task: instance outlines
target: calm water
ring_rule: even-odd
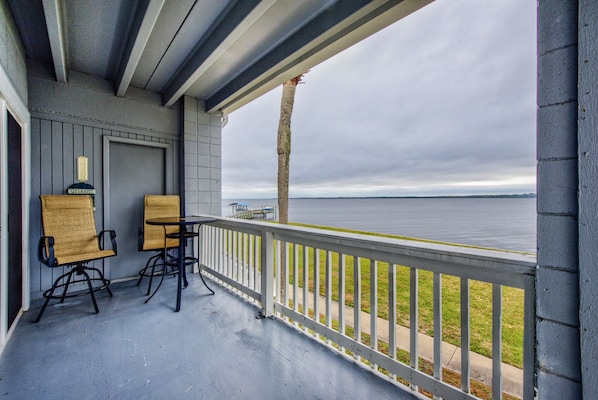
[[[364,198],[360,199],[289,199],[289,221],[391,234],[450,242],[521,251],[536,252],[536,198],[528,198]],[[243,201],[249,203],[249,208],[270,204],[276,205],[276,200],[223,200],[223,216],[231,215],[231,208],[227,205],[234,201]]]

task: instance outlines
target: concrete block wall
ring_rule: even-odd
[[[579,5],[578,63],[579,67],[578,90],[578,134],[579,140],[578,149],[579,187],[579,248],[580,322],[582,383],[584,399],[596,398],[598,393],[598,301],[598,152],[598,2],[594,0],[580,0]]]
[[[536,364],[538,395],[540,399],[572,399],[581,397],[580,339],[579,302],[578,205],[578,132],[577,127],[578,37],[578,2],[571,0],[539,0],[538,5],[538,87],[537,100],[538,222],[538,268],[536,282],[537,297],[536,304],[536,333],[537,347]]]
[[[0,65],[8,76],[23,103],[28,104],[28,99],[26,55],[26,54],[18,32],[8,4],[6,0],[0,0]]]
[[[205,105],[197,99],[185,96],[183,101],[184,157],[184,185],[185,211],[187,215],[197,214],[221,216],[221,136],[222,116],[221,112],[209,113],[205,112]]]

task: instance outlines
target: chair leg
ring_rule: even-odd
[[[84,276],[87,282],[90,294],[96,314],[99,313],[99,310],[95,296],[94,289],[92,285],[91,280],[88,273],[84,270],[83,269],[78,272]]]
[[[97,268],[78,265],[70,270],[68,273],[62,275],[55,280],[51,288],[46,291],[43,295],[46,299],[34,322],[35,323],[40,321],[49,303],[52,298],[60,300],[62,304],[67,296],[68,289],[71,283],[73,274],[83,275],[88,286],[89,293],[91,297],[96,314],[99,313],[99,308],[95,296],[95,291],[91,280],[97,280],[91,278],[87,272],[88,271],[95,271],[98,275],[104,287],[112,298],[113,294],[109,287],[110,281],[104,278],[103,273]],[[64,286],[64,287],[60,296],[54,296],[54,293],[59,286]],[[66,281],[61,285],[59,285],[59,281],[66,279]],[[75,282],[84,282],[81,280],[75,280]]]
[[[34,323],[38,323],[41,319],[42,316],[46,309],[49,302],[52,297],[54,292],[58,285],[59,281],[63,279],[66,275],[63,275],[59,277],[54,281],[52,288],[44,293],[44,296],[46,299],[40,311],[37,316],[37,317],[34,321]],[[72,275],[72,271],[71,270],[68,274],[69,278],[69,282]],[[65,292],[63,292],[62,298],[63,300],[65,296]]]
[[[62,276],[55,280],[49,293],[46,297],[47,290],[44,294],[45,299],[46,298],[46,302],[45,300],[41,310],[39,310],[39,314],[37,314],[37,317],[33,323],[37,324],[46,310],[46,306],[47,308],[50,301],[50,299],[54,293],[54,289],[55,291],[59,281],[64,277]],[[64,298],[64,294],[63,292],[63,296]]]
[[[72,278],[72,276],[75,271],[74,269],[68,272],[68,277],[64,287],[62,295],[60,301],[60,303],[63,303],[66,297],[66,294]],[[62,275],[63,278],[66,275]]]
[[[152,294],[148,297],[144,303],[148,303],[151,299],[156,293],[161,286],[162,283],[167,272],[167,265],[166,260],[164,266],[162,273],[160,281],[158,285]]]
[[[103,285],[105,286],[104,288],[108,293],[110,297],[113,297],[113,294],[109,286],[110,282],[109,280],[105,279],[104,275],[103,274],[98,268],[92,267],[87,267],[84,269],[95,271],[98,275],[101,280]]]
[[[161,254],[159,253],[150,257],[147,262],[145,267],[139,271],[139,274],[140,276],[137,283],[137,286],[139,286],[143,278],[147,272],[147,270],[150,266],[150,264],[154,259],[154,265],[156,261],[155,260],[160,257]]]
[[[49,296],[45,301],[42,307],[35,320],[34,319],[34,323],[38,323],[41,319],[42,316],[50,300]]]
[[[204,279],[204,278],[201,271],[202,269],[200,264],[198,265],[199,269],[199,274],[201,279],[203,283],[206,287],[211,293],[213,295],[216,293],[209,287]]]
[[[155,256],[155,257],[154,261],[151,266],[151,272],[149,276],[150,280],[149,279],[148,289],[146,295],[147,297],[150,294],[156,267],[159,261],[161,260],[165,261],[163,263],[163,268],[166,268],[165,260],[163,254],[164,253],[160,253]]]
[[[200,247],[201,243],[199,235],[199,231],[198,230],[197,251],[197,258],[198,272],[203,283],[206,287],[211,293],[213,295],[216,293],[209,287],[204,279],[202,272],[201,257],[201,251]],[[201,226],[199,229],[201,230]]]

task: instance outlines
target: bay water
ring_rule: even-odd
[[[323,226],[344,228],[357,230],[486,247],[536,253],[536,199],[516,197],[486,197],[478,198],[458,197],[450,198],[309,198],[289,199],[289,221]],[[250,208],[260,208],[265,205],[277,205],[277,199],[235,199],[222,201],[222,216],[231,216],[231,202],[247,202]]]

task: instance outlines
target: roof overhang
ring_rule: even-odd
[[[218,111],[229,113],[365,38],[428,4],[434,0],[238,0],[106,0],[99,2],[92,0],[65,1],[61,0],[8,0],[29,58],[46,65],[53,70],[58,81],[67,82],[69,70],[74,70],[113,81],[115,96],[125,97],[129,88],[134,87],[159,93],[165,106],[170,107],[184,95],[199,99],[209,112]]]

